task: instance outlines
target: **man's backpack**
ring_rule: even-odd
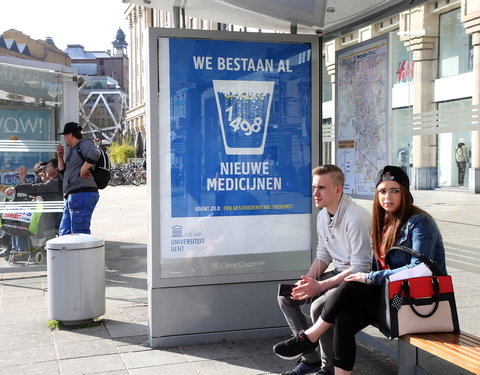
[[[97,161],[94,166],[91,170],[92,175],[97,185],[98,189],[104,189],[108,184],[110,180],[111,176],[111,166],[109,158],[107,154],[103,148],[99,147],[101,153],[100,157]],[[85,160],[85,159],[81,153],[79,147],[77,149],[81,157]]]
[[[465,161],[463,154],[463,152],[462,148],[457,146],[455,155],[455,159],[457,162],[461,161]]]

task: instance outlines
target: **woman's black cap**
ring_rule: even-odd
[[[383,181],[388,181],[392,180],[397,182],[408,190],[410,190],[410,185],[409,178],[402,168],[399,167],[387,165],[379,173],[376,186],[377,186]]]

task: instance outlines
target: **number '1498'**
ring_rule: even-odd
[[[233,115],[232,114],[233,110],[233,106],[229,106],[225,111],[228,112],[228,116],[229,126],[233,128],[235,132],[239,130],[243,131],[247,137],[253,133],[258,133],[261,129],[262,121],[261,117],[255,117],[252,124],[247,120],[239,116],[233,119]]]

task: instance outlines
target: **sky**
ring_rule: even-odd
[[[126,41],[129,41],[128,23],[125,19],[124,12],[129,5],[119,0],[1,0],[0,23],[0,34],[10,29],[16,29],[36,40],[40,39],[44,40],[48,37],[52,37],[56,46],[63,51],[69,44],[82,44],[87,51],[104,51],[112,49],[112,43],[115,39],[119,26],[126,35]]]

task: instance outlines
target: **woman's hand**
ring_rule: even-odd
[[[344,278],[346,279],[343,280],[348,281],[354,281],[358,282],[365,283],[365,281],[366,273],[363,273],[359,272],[357,273],[351,274]]]

